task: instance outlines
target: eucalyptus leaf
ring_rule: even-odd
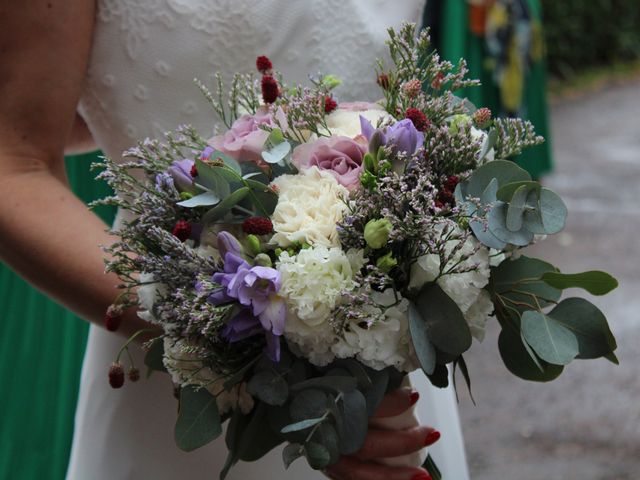
[[[369,374],[372,384],[371,386],[363,391],[365,398],[367,407],[368,417],[372,416],[382,401],[387,390],[387,387],[389,383],[389,369],[377,370],[369,369]]]
[[[237,453],[239,459],[245,461],[255,461],[263,457],[274,448],[282,443],[282,439],[278,432],[274,432],[270,427],[267,414],[268,406],[264,403],[259,402],[250,414],[250,418],[239,439]]]
[[[437,364],[434,373],[427,376],[434,387],[440,388],[444,388],[448,387],[449,383],[449,374],[447,366],[443,364]]]
[[[341,407],[343,412],[344,428],[340,440],[340,452],[344,455],[350,455],[358,451],[364,443],[368,428],[368,419],[366,401],[362,393],[357,390],[342,394],[342,398]]]
[[[532,360],[524,346],[519,335],[507,328],[503,328],[499,336],[498,343],[500,355],[505,365],[510,372],[519,377],[525,380],[541,382],[546,382],[556,379],[562,372],[564,367],[550,364],[541,360],[539,363],[543,369],[541,371]]]
[[[351,392],[356,388],[357,382],[355,378],[351,377],[330,376],[328,377],[323,377],[311,378],[295,384],[291,385],[291,392],[298,392],[310,388],[317,388],[339,393],[342,392]]]
[[[281,433],[289,433],[308,429],[324,421],[325,420],[324,416],[319,418],[315,418],[303,420],[292,424],[288,425],[281,429]]]
[[[290,443],[284,447],[283,452],[283,461],[286,469],[297,459],[304,455],[304,446],[298,443]]]
[[[269,164],[276,164],[282,162],[287,156],[291,151],[291,145],[288,141],[283,141],[267,151],[263,151],[261,154],[263,160]]]
[[[471,382],[469,373],[467,365],[462,355],[454,363],[454,374],[453,376],[455,380],[455,373],[456,367],[458,367],[463,376],[471,399],[475,406],[475,401],[473,397],[471,386]],[[457,395],[457,389],[456,392]]]
[[[339,437],[335,427],[329,423],[325,422],[320,424],[314,433],[310,441],[322,445],[329,453],[329,460],[328,465],[336,464],[340,458]]]
[[[514,260],[509,259],[501,262],[499,266],[491,268],[491,277],[490,288],[494,293],[503,296],[512,303],[514,308],[523,309],[524,307],[515,303],[528,304],[530,310],[536,307],[536,299],[540,306],[544,307],[558,301],[562,292],[539,279],[544,273],[557,271],[553,265],[538,259],[524,256]]]
[[[564,227],[567,214],[567,210],[566,206],[559,196],[554,192],[546,188],[542,188],[539,193],[541,218],[546,234],[552,234],[560,232]]]
[[[541,359],[555,365],[566,365],[572,361],[578,354],[578,340],[573,332],[558,322],[552,317],[536,311],[529,310],[522,314],[521,322],[522,334],[527,342]]]
[[[586,272],[571,274],[566,274],[558,272],[547,272],[542,276],[542,280],[549,285],[562,290],[569,288],[582,288],[594,295],[605,295],[618,287],[618,281],[608,273],[600,271],[588,271]]]
[[[323,416],[327,410],[327,394],[321,390],[311,388],[301,391],[294,396],[289,407],[290,414],[293,421],[297,422],[309,419],[315,419]]]
[[[177,202],[177,205],[187,208],[192,208],[204,206],[209,206],[214,205],[220,202],[220,198],[212,191],[206,191],[206,192],[199,194],[188,199],[183,201]]]
[[[490,248],[501,250],[506,247],[507,243],[497,238],[487,227],[482,221],[474,221],[470,222],[470,227],[478,240],[484,245]]]
[[[331,457],[330,453],[325,446],[315,442],[309,442],[305,444],[305,455],[310,467],[313,469],[318,470],[324,469],[326,467],[330,464]]]
[[[508,211],[508,205],[502,202],[497,202],[491,210],[487,218],[490,232],[501,241],[518,246],[527,246],[532,242],[534,234],[524,229],[516,231],[512,231],[508,228],[506,223]]]
[[[615,339],[610,329],[605,316],[597,307],[585,299],[573,297],[563,300],[548,314],[552,319],[574,334],[577,339],[579,352],[576,358],[589,359],[602,357],[614,351],[617,347]]]
[[[538,192],[541,186],[539,182],[535,181],[519,181],[505,184],[499,188],[496,194],[496,199],[504,202],[509,203],[517,190],[524,186],[529,194],[532,192]]]
[[[531,178],[527,171],[516,165],[514,162],[505,160],[497,160],[487,163],[475,170],[468,181],[468,195],[479,198],[494,177],[497,180],[500,187],[506,184],[519,181],[530,181]]]
[[[498,190],[498,180],[495,178],[493,178],[484,190],[480,198],[480,202],[484,205],[490,204],[496,201],[496,194]]]
[[[528,193],[528,188],[526,185],[522,185],[517,189],[508,205],[506,219],[506,226],[509,231],[513,232],[517,232],[521,230],[523,225],[523,216]]]
[[[217,204],[214,208],[210,209],[203,217],[202,222],[206,224],[214,222],[224,217],[230,210],[234,206],[246,197],[250,192],[250,188],[245,186],[236,190]]]
[[[222,433],[220,418],[216,402],[216,398],[205,389],[188,385],[181,388],[179,413],[174,432],[175,441],[179,448],[188,452],[196,449],[212,441]]]
[[[416,297],[415,304],[426,326],[427,339],[436,347],[446,353],[457,355],[462,354],[470,348],[472,339],[468,325],[458,305],[436,284],[426,284]],[[414,321],[409,324],[414,325],[419,329],[419,323],[413,313]],[[430,356],[424,358],[429,361]]]
[[[230,192],[228,181],[215,170],[213,166],[198,159],[196,159],[195,164],[198,174],[195,180],[197,185],[216,194],[220,198],[226,197]]]
[[[436,364],[436,352],[435,348],[428,337],[428,328],[426,322],[418,309],[413,302],[410,302],[408,308],[409,325],[410,329],[411,339],[413,345],[422,370],[428,375],[434,372]]]
[[[356,379],[358,389],[365,390],[372,386],[372,381],[364,366],[358,361],[352,358],[348,358],[346,359],[339,359],[332,363],[332,366],[340,367],[345,369],[351,375]]]
[[[257,373],[251,377],[247,384],[247,391],[253,396],[258,398],[269,405],[282,405],[287,401],[289,394],[289,388],[287,383],[283,377],[274,371],[265,370]]]

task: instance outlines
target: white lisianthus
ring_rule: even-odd
[[[195,354],[190,353],[191,347],[185,340],[166,337],[164,339],[164,353],[163,362],[175,385],[183,386],[190,385],[202,386],[216,397],[218,410],[223,414],[238,406],[244,414],[250,413],[254,405],[254,400],[247,391],[245,383],[239,384],[227,392],[224,387],[225,378],[204,365]]]
[[[379,120],[394,120],[392,116],[385,111],[382,106],[374,103],[358,102],[352,103],[341,103],[337,109],[326,117],[326,122],[332,136],[345,136],[351,138],[355,138],[361,134],[360,116],[370,121],[375,128]]]
[[[378,318],[370,325],[361,325],[354,323],[347,324],[341,339],[331,348],[337,358],[344,358],[355,357],[364,364],[375,369],[381,369],[392,366],[401,371],[412,371],[418,367],[409,332],[407,312],[409,303],[407,299],[402,298],[397,302],[392,289],[388,289],[381,293],[375,291],[371,297],[380,307],[373,307],[372,318]]]
[[[443,272],[459,263],[462,257],[470,254],[479,246],[476,252],[460,264],[461,268],[477,266],[474,270],[468,272],[446,274],[438,278],[441,268],[439,256],[434,254],[425,255],[417,259],[411,269],[410,288],[415,289],[421,288],[425,283],[433,281],[438,277],[437,283],[456,303],[465,317],[475,338],[482,340],[484,333],[484,324],[488,315],[492,312],[493,308],[489,308],[489,304],[486,300],[484,288],[489,283],[490,271],[489,249],[480,245],[474,237],[468,237],[463,245],[444,268]],[[450,253],[458,244],[458,240],[447,241],[446,249]],[[479,319],[486,312],[484,320]],[[481,302],[477,306],[475,302]]]
[[[160,283],[154,283],[154,278],[153,274],[147,273],[140,273],[139,280],[143,285],[139,286],[137,290],[138,303],[140,308],[137,313],[138,317],[147,322],[152,323],[158,323],[153,313],[153,307],[159,296],[167,293],[167,285]]]
[[[283,247],[287,247],[296,242],[328,247],[339,246],[339,241],[336,225],[342,218],[347,209],[343,199],[347,198],[349,194],[348,190],[337,182],[334,176],[327,172],[321,171],[315,166],[305,170],[297,175],[282,175],[275,179],[273,184],[278,191],[278,202],[271,217],[274,233],[271,242]]]
[[[351,290],[356,287],[354,276],[366,262],[361,251],[350,251],[346,253],[337,247],[328,248],[323,246],[317,246],[301,250],[298,254],[291,256],[286,252],[281,253],[276,267],[281,276],[281,287],[278,294],[286,300],[288,313],[285,328],[285,338],[298,347],[311,362],[317,364],[327,364],[334,358],[330,348],[337,339],[331,323],[332,311],[341,303],[343,292]]]

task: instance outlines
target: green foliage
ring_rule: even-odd
[[[552,0],[542,0],[543,12],[543,22],[547,48],[548,68],[553,75],[566,78],[596,65],[607,65],[613,62],[640,58],[640,3],[635,0],[566,0],[562,1]]]
[[[558,289],[575,288],[582,288],[594,295],[604,295],[617,288],[618,284],[617,280],[608,273],[599,271],[589,271],[575,274],[565,274],[558,272],[548,272],[542,276],[542,280],[546,283]]]
[[[161,337],[151,341],[147,351],[144,359],[144,363],[149,369],[148,376],[154,371],[168,372],[167,371],[163,361],[164,351],[164,343]]]
[[[273,370],[264,370],[253,375],[247,384],[247,391],[253,396],[258,398],[269,405],[283,405],[286,401],[288,397],[288,385],[284,378],[277,372]]]
[[[179,448],[185,451],[192,451],[210,442],[219,436],[222,432],[220,416],[218,411],[215,397],[209,393],[206,389],[188,385],[181,388],[179,413],[175,428],[175,440]]]

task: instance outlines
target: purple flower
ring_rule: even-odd
[[[229,233],[225,231],[222,231],[217,234],[217,247],[220,254],[224,259],[227,253],[234,253],[239,256],[242,252],[242,247],[238,240],[234,236]]]
[[[270,337],[277,337],[283,334],[286,317],[286,307],[283,299],[277,295],[281,285],[280,273],[271,267],[255,266],[251,267],[240,255],[238,251],[230,249],[224,255],[224,271],[215,273],[211,280],[223,287],[213,292],[207,300],[216,305],[236,300],[242,305],[249,308],[243,310],[243,316],[234,317],[228,325],[225,335],[230,341],[234,338],[238,339],[256,330],[245,315],[252,315],[255,325],[260,325],[266,336],[269,355],[273,360],[279,359],[279,340]],[[220,245],[220,235],[224,233],[223,238],[229,241],[236,238],[225,232],[220,232],[218,241]]]
[[[404,119],[390,126],[377,130],[373,126],[366,118],[360,116],[362,134],[370,141],[376,131],[381,133],[381,145],[390,146],[393,152],[405,152],[408,156],[413,154],[424,144],[424,134],[416,129],[412,121],[408,119]],[[377,146],[375,147],[380,146],[380,140],[376,139]]]
[[[182,160],[174,161],[168,170],[174,181],[176,186],[180,192],[196,193],[196,190],[191,172],[195,162],[192,160],[184,159]]]
[[[293,149],[292,162],[298,169],[309,168],[315,166],[322,170],[327,171],[333,175],[339,183],[350,190],[356,188],[359,184],[359,180],[362,169],[363,158],[366,152],[366,146],[357,141],[343,136],[335,136],[337,137],[321,138],[311,143],[302,144]]]

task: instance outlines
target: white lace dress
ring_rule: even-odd
[[[327,0],[323,1],[173,0],[98,0],[93,50],[80,109],[101,149],[114,159],[141,138],[157,136],[181,124],[192,124],[204,134],[211,133],[214,115],[193,83],[194,77],[207,81],[216,70],[228,77],[234,71],[251,71],[257,55],[268,55],[290,81],[305,81],[307,73],[335,73],[345,81],[337,92],[338,100],[375,99],[379,96],[372,67],[376,58],[385,56],[386,26],[399,26],[403,20],[419,22],[424,0]],[[83,370],[68,480],[173,479],[215,479],[227,454],[223,439],[192,453],[182,453],[174,446],[173,433],[177,405],[168,376],[160,374],[115,391],[108,386],[106,372],[121,344],[121,339],[98,328],[91,328]],[[455,400],[450,390],[438,391],[428,386],[424,378],[416,375],[413,381],[421,391],[420,415],[424,423],[437,427],[444,436],[432,452],[449,480],[464,480],[468,478]],[[285,473],[279,448],[257,463],[236,465],[228,479],[306,479],[325,478],[298,460]]]

